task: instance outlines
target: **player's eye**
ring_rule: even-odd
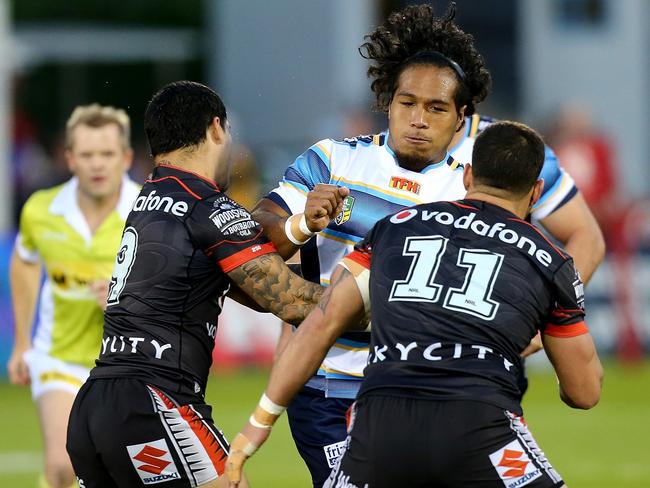
[[[411,101],[408,101],[404,100],[406,101],[401,101],[400,104],[404,106],[410,107],[415,105],[415,103]]]

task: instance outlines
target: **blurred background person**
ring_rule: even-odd
[[[26,202],[21,212],[19,232],[11,260],[10,272],[15,330],[14,347],[8,363],[9,378],[13,384],[31,385],[32,397],[37,406],[45,450],[45,470],[40,487],[65,488],[73,483],[74,475],[65,447],[68,418],[75,395],[85,380],[98,354],[103,330],[103,317],[108,285],[126,217],[140,188],[125,175],[132,162],[129,117],[123,110],[93,104],[75,108],[66,125],[66,160],[73,177],[64,184],[34,193]],[[36,332],[32,341],[31,328],[40,288]],[[41,274],[44,268],[46,276],[41,289]]]

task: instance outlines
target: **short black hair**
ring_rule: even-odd
[[[466,105],[466,115],[472,115],[475,111],[475,106],[486,98],[491,86],[491,77],[483,58],[476,49],[473,36],[460,29],[453,21],[456,14],[455,3],[451,3],[444,17],[436,17],[432,6],[426,4],[410,6],[391,14],[383,24],[364,37],[367,41],[358,49],[362,57],[375,62],[368,68],[368,76],[375,79],[370,86],[376,97],[376,107],[380,110],[386,112],[392,100],[401,73],[407,68],[413,65],[431,65],[439,67],[449,67],[454,72],[459,83],[459,88],[455,97],[456,109]]]
[[[545,145],[540,135],[534,130],[522,123],[507,121],[502,121],[490,125],[480,133],[476,139],[472,156],[472,173],[476,183],[506,191],[516,196],[522,196],[529,192],[539,177],[545,158]]]
[[[176,81],[165,86],[154,95],[146,109],[144,119],[144,128],[152,156],[163,154],[182,148],[190,148],[198,145],[205,141],[207,128],[215,117],[219,117],[221,126],[225,129],[227,116],[225,105],[215,91],[200,83],[189,81]]]

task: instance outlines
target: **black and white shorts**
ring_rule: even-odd
[[[377,394],[365,394],[354,406],[351,429],[344,454],[325,484],[325,488],[345,487],[349,488],[428,487],[435,486],[473,488],[554,488],[564,485],[561,477],[549,463],[528,429],[522,417],[493,405],[471,401],[439,401],[423,398],[408,398]]]
[[[211,415],[211,407],[196,395],[170,394],[157,387],[133,378],[97,379],[86,382],[77,396],[71,412],[68,429],[67,449],[80,485],[85,488],[111,488],[140,487],[164,482],[165,488],[197,487],[220,476],[224,471],[229,445],[221,432],[215,427]]]

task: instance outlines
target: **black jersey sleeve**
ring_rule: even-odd
[[[352,252],[345,256],[345,259],[349,259],[358,263],[367,269],[371,269],[372,252],[374,243],[378,232],[378,228],[381,222],[377,222],[366,235],[363,240],[356,244]]]
[[[543,333],[555,337],[574,337],[588,332],[584,319],[585,314],[584,303],[584,287],[572,260],[568,260],[555,272],[552,285],[554,289],[555,301],[543,329]]]
[[[215,198],[199,202],[194,209],[186,222],[189,232],[197,247],[209,257],[226,273],[253,259],[265,254],[276,252],[276,248],[264,235],[260,224],[253,220],[249,212],[224,194]]]

